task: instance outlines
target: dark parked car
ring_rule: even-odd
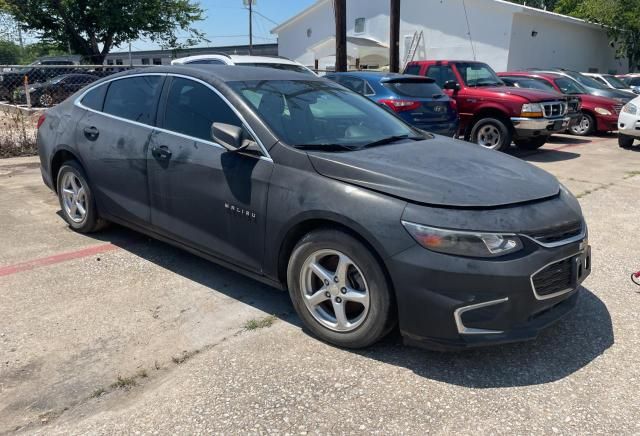
[[[574,80],[586,90],[588,94],[595,96],[609,98],[618,100],[620,103],[625,104],[637,96],[632,92],[610,88],[594,79],[577,72],[564,69],[550,69],[546,70],[542,69],[532,69],[528,71],[543,73],[556,73]]]
[[[124,73],[99,81],[49,111],[39,120],[38,143],[44,182],[58,194],[64,220],[78,232],[94,232],[111,220],[180,247],[289,292],[297,312],[310,332],[331,343],[347,347],[365,347],[379,340],[398,323],[405,342],[440,349],[457,348],[531,339],[576,306],[579,285],[591,270],[586,224],[577,201],[552,175],[516,158],[463,142],[419,131],[378,105],[329,80],[298,73],[253,67],[200,65],[152,68]]]
[[[25,77],[28,79],[29,84],[35,84],[44,82],[61,75],[75,72],[75,68],[72,61],[57,60],[53,61],[40,61],[19,70],[0,73],[0,100],[12,100],[14,96],[16,89],[23,86]]]
[[[46,82],[29,86],[30,100],[32,106],[48,107],[63,101],[71,95],[100,78],[89,74],[69,74],[60,76]],[[24,89],[18,88],[14,101],[18,103],[26,103],[26,94]]]
[[[407,122],[423,130],[451,137],[457,133],[459,126],[459,120],[455,101],[446,95],[433,79],[400,74],[362,71],[362,72],[331,73],[324,76],[358,93],[389,108]]]

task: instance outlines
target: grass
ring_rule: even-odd
[[[117,380],[109,386],[112,388],[117,389],[128,389],[137,385],[136,376],[127,377],[123,377],[119,375],[118,374]]]
[[[246,322],[243,327],[244,329],[249,331],[264,328],[270,328],[277,318],[273,315],[268,316],[263,318],[257,319],[251,319]]]
[[[91,394],[90,398],[97,398],[106,393],[107,393],[107,390],[105,388],[101,387],[97,389]]]
[[[606,189],[612,186],[614,186],[614,183],[610,183],[608,184],[604,184],[600,186],[593,189],[584,191],[579,194],[576,195],[576,198],[580,199],[586,197],[586,196],[591,194],[600,190]]]

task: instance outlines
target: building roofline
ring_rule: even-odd
[[[166,49],[146,50],[132,51],[132,54],[137,56],[144,55],[151,55],[175,52],[180,53],[186,53],[203,50],[208,50],[215,51],[217,55],[222,52],[229,51],[246,49],[248,50],[249,45],[241,45],[217,46],[213,47],[192,47],[175,49]],[[253,49],[268,48],[278,48],[278,43],[266,43],[264,44],[253,44]],[[116,52],[110,52],[107,56],[107,58],[111,56],[128,56],[129,52],[127,51],[120,51]],[[234,54],[230,51],[229,55]]]
[[[325,4],[329,2],[329,0],[317,0],[316,2],[297,14],[275,27],[269,32],[272,34],[276,34],[283,29],[287,27],[305,16],[314,11]]]

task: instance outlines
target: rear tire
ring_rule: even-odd
[[[575,124],[569,129],[572,134],[579,136],[589,136],[595,131],[596,127],[596,122],[593,116],[587,113],[583,113],[579,121]]]
[[[288,263],[287,280],[290,296],[296,311],[307,328],[316,336],[322,340],[340,347],[351,348],[363,348],[371,345],[383,338],[395,326],[394,306],[391,291],[381,265],[367,247],[348,233],[336,230],[318,230],[309,233],[301,239],[294,249]]]
[[[100,218],[98,212],[92,190],[82,167],[78,162],[72,160],[64,163],[58,172],[57,181],[57,191],[61,209],[64,218],[72,229],[81,233],[89,233],[98,231],[105,227],[106,221]]]
[[[486,148],[498,151],[503,151],[507,149],[511,146],[512,134],[506,123],[500,119],[494,118],[484,118],[477,121],[472,128],[470,136],[470,141]]]
[[[544,137],[539,137],[535,138],[519,140],[516,140],[515,143],[517,147],[526,150],[535,150],[541,147],[546,144],[548,138]]]
[[[618,137],[618,143],[621,148],[629,148],[633,146],[635,138],[634,137],[621,134],[619,134]]]

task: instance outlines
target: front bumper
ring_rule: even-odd
[[[528,138],[542,136],[547,136],[557,132],[561,132],[568,129],[571,119],[568,115],[564,117],[550,118],[535,118],[513,117],[512,116],[511,121],[514,127],[514,133],[517,138]]]
[[[637,115],[633,115],[625,112],[621,112],[618,121],[618,125],[617,125],[619,133],[627,136],[640,137],[640,117]]]
[[[440,350],[451,350],[535,339],[542,330],[568,313],[576,304],[579,286],[591,271],[591,250],[583,239],[559,247],[545,248],[530,240],[524,239],[525,247],[520,257],[501,259],[475,259],[439,254],[416,246],[391,258],[389,267],[397,295],[400,327],[405,343],[426,348]],[[540,271],[553,273],[564,262],[571,263],[570,281],[555,293],[537,294],[532,277],[540,279]]]

